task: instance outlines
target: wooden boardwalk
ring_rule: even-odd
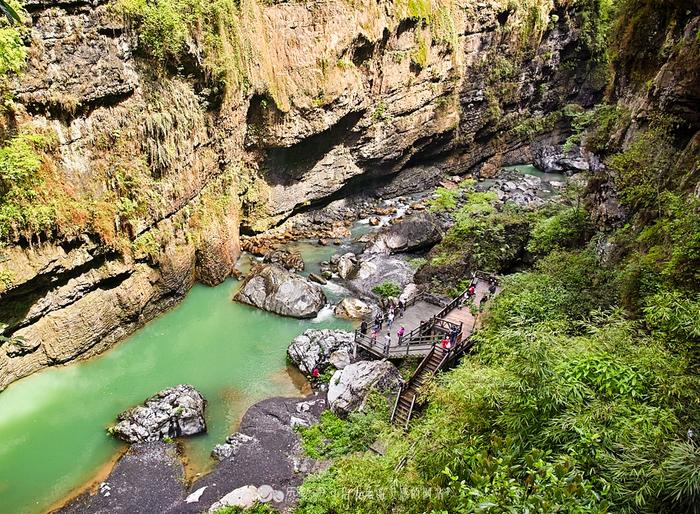
[[[441,308],[417,298],[406,310],[404,316],[395,320],[390,330],[385,322],[374,340],[370,332],[363,334],[358,331],[354,332],[356,346],[380,358],[398,359],[413,356],[426,356],[443,338],[456,332],[455,346],[468,339],[475,327],[477,317],[471,312],[488,293],[489,284],[486,279],[475,276],[472,283],[476,287],[473,299],[468,296],[468,288],[456,298]],[[397,331],[402,324],[406,330],[401,342],[398,340]],[[387,332],[392,338],[387,346],[386,337]]]
[[[421,343],[414,354],[408,349],[408,355],[415,355],[421,350],[425,356],[411,377],[397,393],[396,399],[391,418],[392,422],[407,429],[408,425],[416,407],[420,388],[429,381],[436,373],[458,359],[464,353],[470,349],[472,345],[470,337],[476,328],[482,299],[492,296],[489,290],[490,284],[485,278],[475,275],[472,284],[476,288],[473,297],[468,297],[467,290],[434,317],[421,325],[433,341],[426,350]],[[437,337],[441,338],[455,327],[459,327],[459,333],[453,346],[448,349],[444,349],[437,344]],[[423,336],[417,335],[414,340],[420,341]],[[384,356],[391,358],[391,349]],[[498,293],[499,289],[495,288],[494,294]]]

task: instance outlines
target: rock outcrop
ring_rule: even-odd
[[[398,370],[391,362],[383,360],[381,361],[362,361],[351,364],[335,372],[329,384],[328,393],[328,400],[330,408],[337,414],[344,415],[361,408],[372,390],[376,390],[383,393],[395,392],[402,383],[402,379]]]
[[[191,385],[179,385],[159,392],[145,401],[143,406],[138,406],[119,414],[117,424],[108,430],[111,434],[129,443],[137,443],[161,440],[166,437],[175,437],[195,435],[206,431],[206,424],[204,416],[206,401],[202,395]]]
[[[85,492],[57,511],[62,514],[130,514],[134,513],[185,514],[199,514],[227,506],[249,506],[256,502],[265,502],[281,512],[291,512],[297,498],[296,489],[307,474],[321,470],[320,464],[304,454],[296,427],[315,424],[328,403],[318,395],[305,398],[272,398],[253,405],[244,415],[238,432],[228,437],[225,443],[217,446],[214,452],[218,462],[210,473],[196,478],[188,487],[183,464],[178,455],[176,445],[159,442],[136,443],[131,445],[128,452],[121,458],[95,493]]]
[[[393,253],[410,252],[429,248],[438,243],[442,238],[442,232],[440,224],[436,216],[426,212],[420,212],[406,217],[383,229],[375,236],[373,241],[365,252],[372,253]]]
[[[372,314],[372,308],[364,302],[355,298],[344,298],[335,306],[334,311],[335,316],[338,317],[348,319],[361,319]]]
[[[359,268],[355,278],[351,280],[347,283],[348,287],[356,292],[360,297],[371,297],[375,294],[371,291],[375,287],[386,282],[392,282],[397,284],[402,288],[413,281],[415,271],[405,260],[390,255],[377,253],[378,254],[362,254],[359,264]]]
[[[264,257],[263,262],[267,263],[278,264],[290,271],[300,271],[304,270],[305,264],[301,255],[299,252],[294,252],[286,250],[274,250],[267,253]]]
[[[287,354],[292,363],[309,377],[315,367],[322,370],[329,366],[331,356],[335,352],[343,350],[351,352],[354,340],[354,333],[341,330],[323,330],[309,329],[294,339],[287,349]]]
[[[132,444],[126,454],[119,459],[107,478],[100,484],[94,493],[87,492],[70,501],[67,505],[53,512],[61,514],[124,514],[140,512],[147,513],[164,513],[177,512],[177,506],[182,503],[185,495],[185,468],[179,457],[176,445],[158,442]]]
[[[238,432],[227,438],[227,443],[217,447],[220,460],[211,473],[197,479],[190,487],[191,492],[201,491],[196,501],[178,506],[171,514],[198,514],[213,506],[238,505],[253,499],[267,502],[279,512],[290,512],[296,500],[296,488],[307,474],[319,470],[318,463],[306,456],[300,442],[297,427],[310,425],[317,422],[327,403],[321,396],[311,396],[304,399],[296,398],[272,398],[255,404],[244,415]]]
[[[280,266],[275,264],[256,265],[248,275],[233,299],[265,310],[285,316],[300,318],[313,318],[326,303],[326,298],[321,288],[316,284],[301,276],[289,272]]]
[[[337,260],[336,266],[338,275],[343,279],[348,279],[352,278],[355,274],[357,270],[357,259],[354,253],[349,252],[340,256]]]

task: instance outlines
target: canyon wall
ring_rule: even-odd
[[[0,320],[10,341],[0,347],[0,387],[47,366],[98,353],[180,300],[197,280],[213,286],[230,276],[240,250],[239,230],[251,234],[274,227],[300,211],[436,165],[444,174],[493,173],[500,165],[532,161],[544,148],[559,147],[571,130],[561,110],[570,103],[588,109],[603,97],[606,80],[597,57],[587,6],[545,0],[468,2],[332,1],[263,5],[247,0],[235,6],[235,37],[221,38],[228,80],[215,77],[195,34],[179,62],[156,62],[146,51],[135,22],[108,1],[31,0],[24,5],[32,23],[25,38],[28,51],[25,70],[13,80],[14,106],[5,112],[0,134],[6,139],[22,133],[40,133],[45,140],[35,202],[50,206],[50,221],[39,226],[11,223],[0,253]]]

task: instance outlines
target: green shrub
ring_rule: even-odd
[[[37,197],[43,186],[43,177],[39,174],[43,158],[39,155],[50,143],[50,138],[39,134],[19,134],[8,141],[0,150],[0,240],[14,240],[21,234],[28,236],[52,231],[56,220],[56,205],[52,203],[45,203]],[[52,192],[55,198],[57,192]]]
[[[401,293],[402,289],[399,284],[392,282],[387,281],[372,288],[372,292],[384,298],[394,297],[398,297]]]
[[[430,212],[438,212],[446,210],[451,210],[455,208],[457,204],[457,198],[461,192],[459,189],[449,189],[442,187],[438,187],[435,192],[436,197],[427,201]]]
[[[340,418],[331,411],[323,411],[319,423],[308,427],[302,427],[298,429],[301,437],[304,450],[311,458],[322,459],[336,458],[347,453],[367,450],[375,440],[380,430],[385,427],[388,420],[388,408],[385,399],[377,393],[372,393],[368,399],[367,404],[363,410],[351,413],[346,420]]]
[[[587,214],[585,210],[581,208],[569,208],[553,216],[541,220],[536,223],[532,231],[528,249],[531,252],[539,254],[546,254],[556,249],[570,248],[581,245],[583,243],[587,230]]]
[[[419,33],[416,37],[416,45],[411,53],[411,62],[419,69],[424,69],[427,65],[429,57],[430,47],[429,43],[427,39],[423,34]]]

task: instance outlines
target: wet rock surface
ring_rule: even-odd
[[[319,470],[321,464],[305,456],[295,426],[308,426],[318,421],[321,413],[328,405],[322,396],[313,395],[306,398],[272,398],[255,404],[244,415],[238,432],[228,437],[225,443],[218,445],[213,452],[219,461],[213,471],[186,487],[184,476],[184,468],[174,444],[151,442],[133,444],[125,455],[121,457],[105,481],[98,485],[96,492],[82,494],[57,511],[63,514],[195,514],[215,510],[223,505],[250,505],[246,502],[267,502],[279,511],[288,511],[297,500],[296,490],[306,475]]]
[[[129,443],[136,443],[161,440],[166,437],[190,436],[207,431],[204,415],[206,400],[192,385],[180,385],[161,391],[145,401],[143,406],[135,407],[119,414],[117,424],[109,430],[111,434]]]
[[[177,512],[177,506],[185,498],[184,467],[177,454],[176,445],[159,442],[136,443],[119,459],[106,480],[98,485],[96,491],[83,493],[68,504],[55,512],[62,514],[120,514]]]
[[[237,441],[236,447],[225,455],[212,472],[192,484],[189,491],[194,492],[206,487],[196,502],[182,503],[172,512],[183,513],[199,513],[238,489],[247,487],[246,493],[267,499],[272,507],[281,511],[289,508],[297,500],[296,489],[301,483],[305,475],[319,469],[319,463],[305,456],[295,426],[308,426],[316,422],[327,405],[323,397],[313,395],[304,399],[294,398],[274,398],[257,403],[246,412],[238,432],[229,438]]]
[[[341,330],[320,330],[310,329],[296,337],[288,347],[287,354],[292,363],[303,373],[310,376],[314,368],[322,370],[329,366],[331,356],[335,351],[344,350],[351,352],[354,340],[354,333]]]
[[[287,316],[299,318],[313,318],[326,303],[326,298],[320,286],[299,275],[293,274],[276,264],[255,265],[234,296],[234,300],[254,306],[264,310]]]
[[[402,379],[398,370],[391,362],[384,360],[380,361],[360,361],[346,366],[341,370],[336,371],[329,384],[328,395],[329,406],[336,414],[345,415],[362,407],[367,397],[372,390],[377,390],[384,393],[395,392],[402,383]]]

